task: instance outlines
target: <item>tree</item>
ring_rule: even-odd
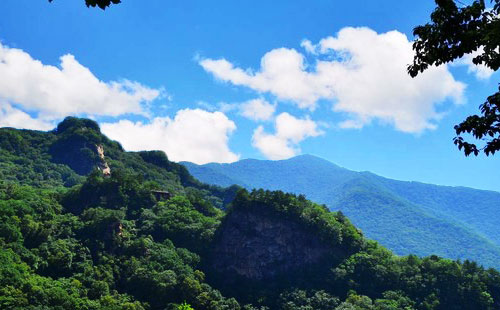
[[[177,309],[178,310],[194,310],[190,305],[185,302],[184,303],[178,306]]]
[[[104,10],[105,9],[112,4],[117,4],[121,3],[121,0],[85,0],[87,7],[94,7],[98,6],[100,8]],[[49,0],[49,2],[52,2],[54,0]]]
[[[475,0],[467,6],[458,0],[435,0],[437,7],[431,15],[431,22],[424,25],[418,26],[414,29],[413,33],[417,38],[413,45],[415,53],[413,63],[408,68],[409,73],[413,78],[431,66],[437,66],[451,62],[473,52],[477,53],[472,62],[477,65],[482,64],[495,71],[500,68],[500,53],[499,49],[500,43],[500,0],[490,0],[494,8],[487,8],[484,0]],[[488,155],[500,150],[500,87],[498,92],[488,97],[486,101],[480,105],[480,115],[471,115],[455,127],[456,135],[453,143],[468,156],[472,154],[477,155],[482,152]],[[482,142],[478,145],[465,141],[463,134],[469,134]]]

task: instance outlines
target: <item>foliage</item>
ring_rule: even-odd
[[[500,268],[500,214],[497,209],[500,202],[500,193],[460,187],[439,186],[414,182],[405,182],[388,179],[365,172],[355,172],[337,166],[323,159],[308,155],[302,155],[297,157],[281,161],[244,160],[230,164],[208,164],[199,166],[194,164],[185,163],[191,173],[202,181],[223,186],[238,184],[248,189],[259,188],[304,194],[313,201],[326,204],[332,210],[340,210],[369,238],[376,240],[399,255],[417,254],[422,256],[434,254],[453,259],[473,259],[489,267]]]
[[[194,310],[190,305],[185,302],[183,303],[177,307],[177,310]]]
[[[471,4],[460,7],[456,2],[463,4],[459,1],[449,0],[436,0],[437,7],[431,15],[431,23],[416,27],[413,34],[418,37],[413,46],[415,53],[413,64],[407,69],[413,78],[431,66],[438,66],[455,60],[474,52],[479,52],[473,59],[473,63],[477,65],[483,65],[495,71],[500,68],[500,54],[498,50],[500,43],[500,0],[492,0],[493,5],[492,9],[487,8],[484,0],[475,0]],[[471,154],[478,155],[481,151],[488,155],[500,150],[500,118],[499,105],[500,91],[487,98],[487,101],[480,106],[481,114],[469,116],[466,120],[455,126],[456,135],[454,142],[467,156]],[[483,147],[465,141],[462,135],[466,133],[471,134],[475,139],[487,141]]]
[[[72,186],[81,182],[84,179],[68,166],[51,162],[51,157],[48,151],[51,144],[56,140],[56,136],[52,133],[45,133],[34,131],[22,130],[18,130],[7,128],[0,128],[0,179],[5,181],[25,184],[40,187],[65,186]]]
[[[260,190],[249,192],[242,190],[238,194],[228,212],[247,211],[274,217],[277,221],[285,219],[295,221],[305,228],[309,229],[335,249],[343,249],[347,255],[340,263],[332,258],[321,268],[322,272],[316,272],[308,278],[307,286],[295,290],[282,292],[277,302],[271,297],[273,292],[252,291],[254,301],[263,300],[262,306],[268,306],[272,309],[320,309],[328,305],[329,309],[454,309],[494,309],[498,306],[497,296],[500,285],[500,273],[493,269],[487,270],[470,261],[461,262],[444,259],[434,256],[422,258],[412,255],[404,257],[397,256],[375,242],[364,239],[361,235],[341,212],[331,213],[325,208],[306,200],[303,196]],[[233,288],[220,287],[224,291],[240,296],[246,293]],[[299,273],[290,276],[295,286],[303,286]],[[242,279],[241,282],[233,283],[234,287],[247,287],[248,280]],[[264,288],[280,287],[261,283]]]
[[[177,246],[182,245],[194,250],[208,243],[221,215],[219,211],[211,210],[215,218],[206,216],[196,210],[187,198],[180,196],[169,201],[156,203],[148,190],[148,185],[136,181],[132,176],[115,173],[112,178],[104,178],[93,175],[82,185],[64,193],[11,184],[3,184],[0,188],[0,243],[3,255],[0,266],[0,281],[4,283],[0,299],[6,309],[46,307],[54,309],[162,309],[166,305],[174,305],[186,301],[200,309],[233,309],[234,301],[223,297],[215,290],[203,282],[204,274],[197,267],[201,257],[187,249]],[[31,294],[48,294],[37,299]],[[33,293],[31,282],[40,293]],[[152,211],[153,217],[147,217],[147,211]],[[16,279],[15,273],[21,273]],[[149,196],[143,197],[146,192]]]
[[[192,177],[184,166],[170,161],[163,151],[133,152],[125,152],[118,142],[112,141],[102,134],[97,123],[91,120],[72,117],[67,117],[52,132],[44,132],[6,128],[0,128],[0,178],[9,182],[40,187],[62,186],[69,187],[82,183],[89,174],[98,167],[101,162],[97,152],[97,145],[103,146],[106,161],[113,171],[121,171],[126,174],[131,174],[140,181],[152,181],[151,186],[157,189],[167,190],[173,193],[189,191],[189,197],[197,196],[201,199],[207,200],[218,208],[225,208],[234,197],[239,187],[223,188],[204,184]]]
[[[22,175],[0,182],[0,309],[109,310],[161,310],[186,309],[209,310],[320,310],[324,309],[427,310],[471,309],[492,310],[500,308],[500,273],[493,269],[486,269],[471,261],[454,261],[437,257],[397,256],[377,243],[366,239],[341,212],[330,213],[326,207],[307,200],[304,196],[261,190],[248,192],[237,187],[226,189],[202,184],[160,153],[141,154],[124,152],[117,143],[107,140],[91,122],[69,119],[69,125],[48,133],[1,129],[0,139],[5,165],[0,166],[0,173],[13,168],[30,173],[37,154],[45,168],[44,176],[63,169],[76,173],[67,165],[53,163],[49,151],[61,136],[69,136],[65,143],[71,145],[81,137],[89,141],[102,143],[108,151],[106,157],[112,167],[111,177],[105,177],[97,169],[77,180],[77,184],[69,188],[62,187],[62,179],[32,183]],[[228,295],[224,287],[218,287],[207,275],[211,267],[205,263],[210,249],[217,244],[217,235],[227,216],[239,211],[262,213],[277,221],[284,218],[315,234],[333,251],[342,249],[343,257],[326,261],[320,272],[308,274],[307,281],[297,281],[292,285],[261,283],[261,287],[271,291],[250,292],[244,301]],[[174,197],[157,201],[150,191],[167,187]],[[244,288],[247,280],[235,278],[234,287]],[[26,165],[16,161],[21,157],[30,158]],[[281,278],[265,280],[278,283]],[[277,296],[268,300],[262,296]],[[235,276],[229,272],[225,277]]]
[[[296,289],[292,291],[285,292],[280,295],[279,302],[279,308],[285,310],[327,310],[334,309],[340,302],[338,298],[331,295],[322,290],[314,291],[315,292]]]
[[[250,193],[245,190],[240,190],[233,201],[232,206],[228,212],[233,212],[236,210],[246,210],[251,212],[266,213],[276,218],[285,218],[296,222],[310,230],[319,237],[333,246],[346,249],[350,252],[359,250],[364,246],[364,242],[360,233],[341,212],[335,213],[330,212],[326,206],[316,204],[308,200],[302,195],[297,196],[279,191],[270,191],[259,189],[261,190],[254,190]]]
[[[117,4],[121,3],[121,0],[85,0],[85,5],[86,3],[87,7],[94,7],[98,6],[100,8],[104,10],[112,4]],[[49,0],[49,2],[52,2],[54,0]]]

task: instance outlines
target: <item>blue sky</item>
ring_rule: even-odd
[[[313,154],[353,170],[367,170],[390,178],[500,190],[500,174],[491,172],[500,169],[498,157],[465,157],[453,145],[453,126],[470,114],[477,113],[479,104],[496,89],[498,76],[484,69],[471,66],[467,59],[446,67],[435,68],[417,80],[409,80],[404,71],[409,58],[413,27],[426,22],[434,6],[433,1],[200,1],[128,0],[105,11],[85,8],[83,1],[1,0],[0,8],[0,126],[48,130],[66,115],[90,116],[100,122],[104,132],[122,143],[128,150],[163,149],[172,160],[188,160],[200,163],[213,161],[228,162],[244,158],[279,159],[301,154]]]

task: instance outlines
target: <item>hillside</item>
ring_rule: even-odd
[[[500,193],[457,187],[439,186],[414,182],[405,182],[388,179],[366,172],[355,172],[340,167],[323,159],[309,155],[302,155],[288,160],[272,161],[249,159],[230,164],[207,164],[202,166],[189,163],[183,163],[195,177],[206,183],[224,186],[237,184],[248,189],[259,188],[283,191],[306,195],[308,199],[325,204],[332,210],[340,210],[350,218],[356,226],[362,229],[366,236],[378,241],[400,255],[414,254],[421,255],[436,254],[454,259],[474,259],[488,266],[500,267],[500,214],[497,210],[500,205]]]
[[[493,269],[485,269],[472,261],[458,262],[437,257],[397,256],[377,243],[366,238],[342,212],[331,212],[325,207],[299,196],[278,191],[257,190],[249,192],[234,186],[226,188],[207,185],[193,178],[183,166],[170,162],[163,152],[125,152],[118,143],[111,141],[101,134],[97,124],[89,120],[68,118],[52,132],[41,132],[0,129],[1,172],[4,177],[0,182],[0,309],[109,310],[300,310],[351,310],[426,310],[471,309],[488,310],[500,308],[500,273]],[[155,195],[155,190],[169,190],[170,196]]]
[[[101,171],[107,167],[112,171],[137,174],[141,181],[152,181],[156,188],[173,192],[184,192],[186,188],[196,188],[217,206],[223,208],[234,196],[236,188],[224,189],[220,187],[203,184],[191,176],[185,167],[170,161],[162,151],[125,152],[119,143],[111,140],[101,134],[98,124],[92,120],[69,117],[62,122],[53,131],[45,132],[7,128],[0,128],[0,179],[9,182],[43,188],[64,187],[68,188],[86,181],[84,177],[96,169]],[[98,149],[101,149],[103,158],[101,158]]]

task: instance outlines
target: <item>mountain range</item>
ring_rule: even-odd
[[[277,161],[248,159],[228,164],[213,163],[202,165],[184,162],[190,173],[202,182],[222,186],[237,184],[248,189],[261,188],[305,195],[308,199],[324,204],[331,210],[341,210],[369,238],[374,239],[400,255],[414,254],[421,255],[435,254],[454,259],[474,259],[488,266],[500,266],[500,200],[500,193],[463,187],[453,187],[394,180],[382,177],[369,172],[356,172],[338,166],[324,159],[310,155],[302,155],[290,159]]]

